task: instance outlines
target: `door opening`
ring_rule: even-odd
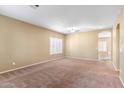
[[[103,31],[105,32],[100,32],[98,35],[98,59],[104,61],[111,61],[111,32],[107,31]]]
[[[120,54],[119,56],[120,52],[120,24],[118,24],[116,28],[116,54],[117,52],[116,59],[118,71],[120,68]]]

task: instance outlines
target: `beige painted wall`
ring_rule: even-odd
[[[120,22],[120,46],[121,50],[120,55],[120,76],[123,81],[124,84],[124,15],[123,15]],[[124,14],[124,11],[123,12]]]
[[[111,29],[107,30],[109,29],[104,29],[106,30],[101,30],[86,32],[81,32],[68,35],[66,35],[66,40],[65,38],[66,42],[66,49],[65,47],[66,51],[66,56],[73,57],[82,58],[97,59],[98,59],[98,50],[97,52],[98,44],[98,33],[104,31],[111,31]]]
[[[13,19],[8,17],[2,16],[0,16],[0,73],[1,71],[5,71],[11,69],[12,69],[23,66],[31,64],[42,61],[42,60],[46,60],[60,57],[64,56],[64,52],[62,55],[57,55],[51,56],[49,53],[49,37],[55,37],[63,39],[63,44],[64,42],[64,35],[56,32],[50,31],[46,29],[42,28],[29,24],[16,20]],[[16,64],[14,67],[12,64],[12,62],[15,62]],[[64,46],[63,47],[64,49]]]
[[[120,73],[120,77],[122,80],[124,84],[124,5],[123,7],[120,12],[120,13],[115,22],[113,29],[113,63],[116,69],[117,69],[120,71],[119,75]],[[117,32],[116,28],[119,23],[120,25],[120,47],[117,47],[116,46],[117,43],[116,40],[117,35],[116,30]],[[119,48],[120,49],[119,58],[119,62],[117,59],[117,54],[118,56],[117,49]],[[120,69],[118,69],[118,65],[119,67],[120,65]]]
[[[121,48],[120,55],[120,76],[123,81],[124,84],[124,6],[123,6],[121,15],[120,20],[120,50]]]
[[[118,56],[117,50],[118,48],[116,44],[117,44],[117,25],[120,24],[120,17],[121,16],[117,17],[116,21],[113,27],[113,40],[112,38],[113,42],[113,55],[112,60],[113,58],[113,63],[117,71],[119,69],[118,60],[119,57]]]

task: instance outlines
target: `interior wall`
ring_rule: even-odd
[[[124,6],[123,9],[120,21],[120,76],[123,82],[124,85]]]
[[[118,66],[120,63],[120,67],[119,71],[120,77],[124,84],[124,5],[123,8],[121,10],[119,15],[116,20],[115,24],[113,28],[113,63],[116,69],[118,70]],[[118,29],[116,29],[118,24],[120,24],[120,47],[117,47],[116,43],[117,44],[116,40],[117,36],[117,32],[116,34],[117,30]],[[117,57],[118,56],[117,49],[121,50],[120,51],[119,56],[119,63]]]
[[[117,52],[119,49],[118,45],[116,44],[118,44],[117,41],[117,33],[121,32],[119,30],[117,27],[119,23],[120,25],[120,16],[118,16],[113,27],[113,40],[112,38],[113,42],[113,64],[116,70],[120,69],[119,68],[118,63],[118,59],[119,61],[120,57]],[[119,41],[119,40],[118,39],[118,41]],[[119,32],[118,32],[118,31],[119,31]]]
[[[68,35],[66,35],[66,40],[65,38],[66,42],[66,46],[65,50],[66,48],[66,54],[64,54],[68,57],[84,58],[93,59],[98,59],[98,48],[97,50],[98,46],[98,33],[102,32],[103,31],[111,31],[111,29],[104,29],[106,30],[101,30],[86,32],[80,32]]]
[[[51,56],[49,53],[49,37],[55,37],[63,39],[63,44],[64,42],[64,35],[56,32],[50,31],[47,29],[36,26],[26,23],[20,21],[7,17],[0,15],[0,73],[1,71],[5,71],[7,70],[16,68],[27,65],[33,64],[37,62],[43,61],[44,60],[48,60],[56,58],[63,57],[64,56],[64,52],[60,55],[55,55]],[[63,45],[63,51],[64,49],[64,43]],[[14,64],[15,62],[15,66]]]

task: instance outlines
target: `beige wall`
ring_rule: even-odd
[[[116,21],[113,27],[113,40],[112,38],[113,42],[113,55],[112,60],[113,58],[113,63],[117,71],[119,69],[118,60],[119,57],[117,52],[118,48],[117,44],[116,46],[117,42],[117,32],[120,30],[117,29],[117,25],[120,24],[120,17],[121,16],[117,17]]]
[[[120,76],[123,81],[124,84],[124,7],[123,5],[122,12],[120,19],[120,50],[121,48],[120,57]]]
[[[66,51],[66,56],[73,57],[82,58],[97,59],[98,59],[98,53],[97,49],[98,45],[98,33],[104,31],[111,31],[109,28],[109,30],[107,29],[105,30],[101,30],[86,32],[81,32],[68,35],[66,35],[66,40],[65,38],[66,42],[66,49],[65,47]]]
[[[121,40],[120,45],[121,50],[120,55],[120,76],[123,81],[124,84],[124,15],[123,15],[120,22],[120,42]],[[124,14],[124,11],[123,12]]]
[[[2,16],[0,16],[0,73],[1,71],[5,71],[11,69],[12,69],[23,66],[31,64],[42,61],[42,60],[46,60],[60,57],[64,56],[64,52],[62,55],[57,55],[51,56],[49,53],[49,37],[55,37],[63,39],[63,44],[64,42],[64,35],[56,32],[50,31],[46,29],[42,28],[29,24],[19,21],[12,19],[8,17]],[[15,62],[16,64],[14,67],[12,64],[12,62]]]
[[[124,84],[124,6],[120,12],[120,14],[117,18],[113,28],[113,63],[116,69],[120,71],[120,75],[119,75],[123,82]],[[116,47],[117,41],[116,43],[117,31],[119,30],[116,29],[118,24],[120,24],[120,47]],[[119,56],[119,62],[118,60],[117,56],[118,57],[117,49],[121,50],[120,51]],[[120,69],[118,68],[120,65]]]

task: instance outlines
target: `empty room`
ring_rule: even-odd
[[[123,88],[124,86],[124,30],[124,6],[118,5],[0,5],[0,88]]]

